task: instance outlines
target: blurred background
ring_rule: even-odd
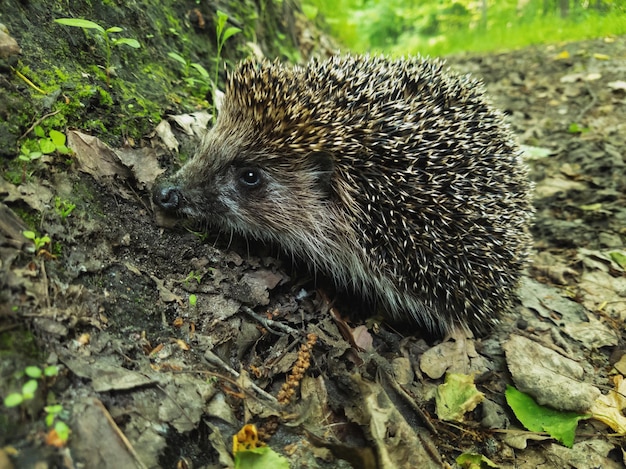
[[[491,51],[513,49],[532,44],[551,43],[626,33],[626,0],[346,0],[303,0],[302,5],[305,14],[312,20],[325,20],[334,35],[344,47],[358,52],[370,51],[398,55],[417,54],[438,56],[465,51]]]

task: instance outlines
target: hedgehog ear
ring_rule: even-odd
[[[332,177],[335,170],[335,163],[333,157],[329,154],[325,152],[315,152],[307,156],[307,169],[310,169],[315,178],[316,187],[325,195],[330,195],[332,188]]]

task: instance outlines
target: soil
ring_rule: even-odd
[[[626,37],[550,46],[540,46],[494,55],[450,57],[451,68],[481,77],[496,106],[502,109],[524,148],[536,188],[533,263],[520,287],[520,301],[488,337],[439,339],[400,332],[381,322],[345,322],[351,307],[340,302],[334,309],[312,278],[272,247],[180,225],[172,228],[154,215],[149,188],[163,166],[176,166],[177,158],[157,133],[143,149],[108,149],[78,132],[68,131],[71,159],[57,155],[41,161],[29,179],[20,184],[0,182],[1,212],[0,232],[2,305],[0,312],[0,392],[4,396],[21,388],[25,366],[58,366],[58,376],[40,379],[35,398],[17,407],[1,409],[0,462],[18,467],[212,467],[231,467],[233,437],[246,424],[256,424],[272,449],[288,458],[293,467],[439,467],[452,464],[463,451],[483,455],[504,468],[623,467],[624,437],[596,419],[580,421],[571,449],[540,432],[527,432],[504,401],[506,384],[524,387],[514,363],[517,355],[532,357],[534,347],[518,350],[512,337],[523,337],[574,362],[582,371],[577,375],[562,367],[556,373],[607,394],[616,375],[623,374],[624,320],[626,313],[626,82]],[[435,389],[449,372],[471,374],[486,399],[455,422],[439,420],[434,403]],[[58,418],[68,423],[71,433],[68,442],[56,441],[46,424],[44,406],[59,403],[63,410]],[[39,236],[48,235],[51,240],[38,250],[21,233],[34,225]],[[288,375],[295,384],[291,400],[277,399]],[[172,122],[174,137],[182,142],[190,138]],[[522,368],[545,368],[548,364],[532,361]],[[570,399],[557,394],[556,402]]]

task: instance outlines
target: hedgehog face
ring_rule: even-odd
[[[333,159],[327,154],[309,153],[302,155],[278,155],[262,148],[253,134],[240,135],[236,138],[231,134],[224,135],[219,119],[215,129],[207,135],[201,151],[172,178],[158,185],[154,191],[154,201],[163,209],[187,217],[201,220],[223,229],[262,239],[283,240],[295,226],[314,230],[315,216],[332,198]]]

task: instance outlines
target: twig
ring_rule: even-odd
[[[18,142],[22,140],[24,138],[40,123],[44,120],[59,113],[61,111],[59,110],[52,112],[45,115],[40,118],[36,121],[18,138]]]
[[[240,373],[235,370],[228,365],[223,361],[214,353],[210,351],[206,351],[204,355],[204,359],[210,364],[215,365],[221,368],[238,380],[241,376]],[[254,389],[256,393],[263,397],[274,404],[279,404],[276,398],[259,387],[251,381],[249,381],[250,388]],[[241,383],[227,379],[225,376],[221,378],[228,381],[241,389]],[[213,374],[210,372],[203,372],[206,373]]]
[[[49,290],[49,282],[45,266],[45,260],[41,258],[40,271],[41,269],[42,280],[44,287],[46,307],[50,309],[51,305]]]
[[[47,93],[40,88],[38,87],[30,80],[27,77],[17,70],[11,66],[11,70],[19,77],[35,90],[42,94],[46,95]]]
[[[242,305],[241,310],[262,324],[269,331],[274,334],[279,335],[281,334],[275,330],[272,330],[272,328],[278,329],[283,332],[288,334],[295,335],[299,335],[300,331],[297,330],[279,322],[266,318],[258,314],[248,307]]]
[[[121,440],[123,445],[130,454],[139,468],[143,469],[147,469],[147,466],[144,465],[136,451],[131,443],[125,435],[120,429],[106,408],[99,399],[93,397],[92,401],[92,405],[98,409],[99,409],[102,414],[105,418],[109,425],[111,429],[117,436]]]

